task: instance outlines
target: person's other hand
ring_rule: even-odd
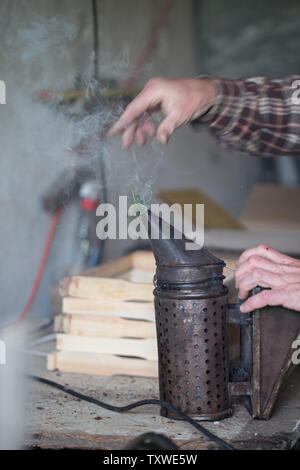
[[[247,299],[241,306],[241,312],[246,313],[268,306],[275,306],[280,305],[293,310],[300,311],[300,260],[295,259],[280,253],[265,245],[260,246],[247,250],[241,255],[237,263],[237,268],[235,274],[235,283],[239,293],[239,299],[244,300],[247,298],[250,291],[257,286],[269,289],[263,291]]]
[[[148,137],[152,137],[156,134],[158,139],[162,144],[166,144],[173,133],[177,128],[198,118],[203,114],[214,104],[216,97],[216,91],[214,83],[211,79],[201,79],[197,78],[183,79],[152,78],[138,95],[127,107],[119,119],[110,130],[109,135],[123,134],[123,147],[126,149],[130,147],[135,139],[139,146],[143,146],[146,142]],[[162,111],[164,118],[156,130],[150,118],[151,114],[157,111]]]

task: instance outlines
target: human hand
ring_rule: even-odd
[[[248,298],[240,307],[241,312],[246,313],[271,305],[275,306],[280,305],[293,310],[300,311],[300,260],[295,259],[280,253],[265,245],[258,245],[260,246],[245,251],[240,257],[237,263],[237,268],[235,274],[235,285],[239,292],[239,298],[244,301],[252,289],[258,286],[268,289]]]
[[[123,147],[126,149],[130,147],[135,139],[139,146],[145,145],[148,137],[152,137],[156,134],[158,139],[162,144],[166,144],[173,133],[177,128],[198,118],[203,114],[214,104],[216,97],[215,85],[211,79],[202,79],[196,78],[178,79],[152,78],[146,85],[136,98],[129,104],[119,119],[110,130],[109,135],[123,134]],[[157,111],[162,111],[164,118],[156,130],[150,118],[151,114]]]

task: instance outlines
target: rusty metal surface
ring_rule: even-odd
[[[255,374],[253,400],[254,406],[254,417],[268,419],[272,411],[280,389],[290,367],[293,352],[292,347],[292,343],[298,336],[300,332],[300,317],[299,313],[282,307],[267,307],[254,315],[254,334],[253,338],[254,370]]]
[[[199,419],[216,420],[229,416],[231,412],[228,391],[228,361],[226,319],[227,297],[200,299],[176,299],[161,297],[156,290],[155,306],[158,344],[160,396],[162,400],[168,401],[186,413]],[[175,418],[168,410],[162,410],[163,415]]]
[[[174,226],[169,224],[152,212],[148,211],[148,231],[149,239],[153,252],[160,275],[158,277],[164,280],[163,272],[166,268],[166,281],[170,282],[170,277],[175,276],[180,273],[182,274],[186,273],[185,267],[202,267],[197,276],[203,277],[201,275],[207,268],[222,276],[222,269],[225,264],[224,262],[205,249],[187,250],[186,243],[191,243],[191,240],[187,239],[184,234],[179,232]],[[188,273],[184,281],[181,277],[180,282],[185,282],[188,278],[191,282],[191,273]],[[184,268],[180,271],[172,270],[168,268],[179,267]],[[196,274],[197,269],[192,271]]]
[[[237,396],[248,395],[252,395],[252,386],[250,382],[230,382],[229,387],[230,392],[231,396]]]
[[[300,314],[280,307],[268,307],[248,315],[241,314],[238,305],[228,305],[227,290],[223,285],[223,272],[224,262],[217,258],[204,248],[194,251],[186,251],[186,237],[180,237],[173,226],[169,226],[169,237],[163,237],[162,219],[148,212],[148,232],[156,263],[155,288],[154,292],[159,364],[160,397],[190,415],[200,419],[215,420],[229,416],[231,407],[230,396],[239,396],[254,418],[269,418],[280,388],[289,368],[293,352],[291,348],[300,331]],[[230,379],[236,385],[231,385],[229,393],[227,322],[240,325],[240,364],[230,371]],[[162,410],[162,414],[175,418],[170,411]],[[254,296],[262,288],[256,287],[252,292]],[[156,235],[154,239],[152,229]]]
[[[180,237],[172,225],[168,226],[169,238],[163,236],[163,220],[152,213],[148,212],[148,228],[149,238],[156,262],[155,288],[154,292],[159,364],[159,383],[161,399],[174,405],[189,415],[202,420],[218,420],[230,415],[231,411],[228,389],[228,346],[226,320],[227,312],[227,288],[223,286],[223,272],[224,262],[217,258],[204,248],[196,250],[186,250],[186,243],[190,242],[182,233]],[[175,419],[178,417],[168,410],[162,409],[161,414]]]
[[[228,322],[240,324],[240,365],[230,372],[230,392],[232,396],[242,396],[246,390],[245,404],[254,418],[269,419],[278,396],[281,387],[291,366],[291,360],[293,353],[292,344],[298,337],[300,333],[300,313],[280,307],[266,307],[256,311],[245,320],[239,312],[239,305],[229,305]],[[251,292],[253,296],[262,289],[258,287]],[[248,391],[247,381],[251,383],[251,389]],[[246,374],[246,378],[239,379]]]
[[[260,416],[261,410],[260,388],[261,384],[261,367],[260,363],[261,357],[261,315],[260,311],[256,311],[253,316],[252,331],[252,353],[253,357],[252,364],[253,362],[252,369],[252,414],[254,418]]]
[[[232,324],[237,324],[246,326],[251,324],[252,319],[251,315],[247,314],[242,314],[240,311],[239,304],[228,304],[228,322]]]

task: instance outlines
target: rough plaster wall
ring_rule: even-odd
[[[194,0],[194,8],[196,23],[196,39],[199,70],[208,74],[232,78],[244,78],[258,76],[264,76],[270,79],[283,77],[299,73],[300,61],[299,55],[300,37],[300,4],[298,0],[287,0],[283,2],[279,0],[254,0],[250,2],[246,0],[229,0],[225,2],[200,0]],[[261,181],[293,185],[300,185],[300,163],[297,158],[281,156],[261,160]]]
[[[31,1],[10,0],[1,2],[0,9],[1,79],[6,81],[7,89],[7,104],[0,107],[1,118],[0,135],[1,147],[0,171],[1,177],[0,194],[1,198],[0,217],[1,224],[0,239],[1,260],[0,277],[1,319],[15,318],[23,309],[31,288],[49,225],[49,217],[41,210],[40,197],[48,186],[65,164],[64,151],[70,144],[70,126],[52,110],[32,99],[34,92],[44,88],[64,89],[70,86],[77,71],[90,65],[90,53],[89,16],[83,2],[69,0],[64,2],[39,0]],[[65,271],[69,257],[69,240],[71,240],[77,212],[68,209],[62,221],[63,227],[59,227],[53,250],[53,255],[42,283],[33,311],[37,314],[44,315],[49,312],[49,283],[55,282]],[[80,54],[76,45],[77,40],[81,45]]]
[[[263,0],[251,0],[229,0],[222,2],[215,0],[206,1],[194,0],[195,15],[197,19],[199,46],[198,50],[199,62],[204,62],[207,72],[214,74],[221,74],[226,77],[239,77],[244,78],[257,75],[266,76],[270,78],[278,78],[297,73],[300,63],[299,53],[300,33],[300,5],[298,0]]]
[[[49,184],[66,164],[65,150],[72,146],[74,135],[69,122],[50,109],[32,99],[34,92],[43,88],[69,89],[77,72],[88,78],[92,72],[92,31],[90,2],[79,0],[3,0],[0,5],[0,78],[7,83],[7,104],[0,107],[0,121],[1,227],[0,236],[1,266],[0,271],[1,321],[14,318],[22,311],[33,281],[49,224],[49,217],[41,209],[40,198]],[[116,201],[119,194],[128,194],[128,183],[132,182],[142,190],[149,179],[153,177],[154,189],[193,186],[201,188],[234,212],[238,212],[257,172],[254,158],[222,151],[206,133],[196,134],[187,128],[178,131],[165,150],[154,142],[142,150],[135,149],[122,153],[118,139],[108,143],[105,151],[110,201]],[[126,77],[143,44],[160,2],[159,0],[100,0],[99,7],[101,64],[100,75],[104,77]],[[159,45],[141,76],[140,84],[153,75],[172,76],[188,76],[197,74],[194,45],[192,1],[177,0],[166,27],[162,33]],[[66,273],[71,259],[73,235],[78,214],[75,207],[69,207],[64,214],[55,241],[50,259],[32,314],[45,316],[49,314],[49,287]],[[118,256],[133,243],[112,241],[107,244],[106,258]]]

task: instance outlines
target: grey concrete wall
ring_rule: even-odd
[[[194,0],[194,8],[197,27],[198,49],[199,64],[204,63],[207,72],[232,78],[233,77],[245,78],[251,76],[266,76],[270,78],[278,78],[297,73],[300,63],[299,53],[300,33],[300,5],[298,0],[263,0],[229,0],[222,2],[215,0],[208,1]]]
[[[0,6],[0,79],[7,82],[7,105],[0,105],[0,172],[1,176],[0,195],[0,251],[1,255],[0,280],[0,323],[15,318],[22,311],[33,281],[50,221],[49,216],[41,210],[40,198],[50,183],[62,169],[73,165],[68,150],[86,133],[97,131],[96,121],[72,123],[55,109],[46,106],[33,98],[35,91],[46,88],[64,90],[72,88],[75,75],[79,73],[88,80],[92,73],[92,27],[90,2],[81,0],[2,0]],[[187,127],[178,131],[166,149],[153,142],[141,150],[134,148],[127,152],[122,152],[119,139],[106,143],[105,153],[110,201],[116,201],[119,194],[128,194],[128,184],[132,183],[142,191],[148,181],[153,180],[153,189],[195,186],[205,191],[234,213],[239,213],[250,188],[257,177],[259,166],[257,159],[222,150],[206,132],[197,135]],[[106,78],[127,76],[139,53],[161,2],[157,0],[100,0],[99,5],[100,39],[100,76]],[[195,48],[192,0],[177,0],[160,38],[159,43],[139,80],[139,86],[152,76],[192,76],[199,72]],[[62,217],[46,272],[32,314],[46,317],[49,313],[49,286],[68,273],[72,257],[72,246],[78,213],[75,206],[67,208]],[[118,256],[133,243],[112,241],[107,244],[106,258]]]

